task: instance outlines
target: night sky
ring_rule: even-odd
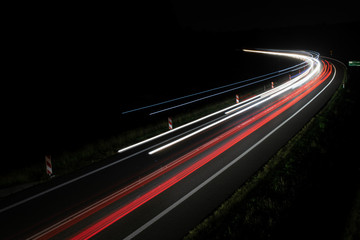
[[[352,47],[355,46],[354,32],[358,30],[359,16],[355,8],[345,4],[336,5],[326,1],[317,2],[311,1],[290,2],[286,5],[269,1],[260,3],[255,2],[245,3],[241,1],[212,3],[205,1],[194,3],[196,1],[144,1],[132,2],[112,5],[85,2],[76,4],[69,2],[18,5],[11,8],[6,23],[8,28],[9,52],[8,65],[11,73],[1,89],[6,100],[3,100],[3,139],[6,143],[4,149],[11,157],[3,161],[32,161],[39,158],[43,161],[43,155],[73,148],[97,138],[121,133],[123,126],[121,112],[132,107],[186,93],[193,90],[189,85],[197,78],[196,89],[208,82],[213,86],[216,79],[228,70],[233,61],[235,49],[245,47],[282,47],[321,49],[327,55],[330,48],[343,49],[348,53],[353,54]],[[342,33],[332,32],[332,25],[336,31],[348,26]],[[216,69],[214,74],[208,69]]]
[[[203,3],[193,1],[185,2],[181,1],[174,3],[174,8],[180,24],[197,30],[218,31],[238,31],[256,29],[270,29],[282,27],[293,27],[299,25],[313,25],[325,23],[329,24],[349,21],[360,20],[356,11],[349,2],[340,4],[335,4],[325,0],[319,1],[312,1],[307,0],[295,2],[271,1],[254,2],[250,1],[245,2],[243,1],[199,1]]]

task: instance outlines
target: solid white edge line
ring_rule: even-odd
[[[133,156],[134,154],[128,156],[111,163],[107,165],[101,167],[77,177],[51,188],[39,193],[27,198],[8,206],[1,209],[0,208],[0,213],[4,212],[12,208],[20,205],[34,199],[53,191],[60,188],[77,181],[82,179],[93,174],[110,167],[119,163]]]
[[[148,155],[152,155],[174,145],[189,138],[210,128],[229,119],[250,109],[284,92],[292,88],[292,84],[299,86],[300,84],[296,82],[298,78],[301,84],[305,82],[318,72],[320,67],[319,62],[317,59],[299,54],[294,54],[274,52],[256,51],[248,50],[244,49],[244,51],[259,53],[271,54],[291,57],[311,62],[311,66],[309,69],[313,68],[314,62],[318,63],[311,73],[302,79],[301,78],[304,74],[301,75],[296,78],[289,85],[289,82],[284,84],[285,87],[276,93],[273,93],[270,97],[263,100],[242,110],[235,113],[218,121],[200,129],[196,131],[174,141],[164,145],[149,152]],[[264,93],[272,92],[274,90],[270,90]],[[231,111],[224,113],[227,114],[233,111]],[[262,94],[256,95],[258,96],[264,94],[263,92]],[[242,106],[236,109],[242,108]]]
[[[188,123],[173,129],[171,131],[167,131],[165,132],[148,139],[142,141],[118,150],[118,153],[121,153],[143,144],[151,141],[171,133],[188,126],[203,120],[214,115],[231,108],[234,107],[239,104],[242,104],[249,101],[253,98],[258,96],[260,95],[257,95],[253,97],[237,104],[232,105],[224,109],[220,110],[219,111],[208,115],[201,118]],[[279,55],[286,56],[303,60],[304,61],[311,59],[311,57],[305,55],[292,53],[279,53],[268,51],[253,50],[243,49],[243,51],[247,52],[262,53],[275,55]]]
[[[77,181],[88,176],[119,163],[133,156],[134,155],[129,156],[121,159],[109,164],[94,170],[78,177],[63,183],[39,193],[27,198],[13,204],[7,206],[1,209],[0,208],[0,213],[4,212],[15,207],[32,200],[60,188]],[[199,121],[216,114],[231,108],[235,107],[235,106],[251,100],[258,96],[255,96],[251,98],[237,104],[232,105],[215,113],[206,116],[189,123],[181,126],[170,131],[160,134],[162,136],[170,133]],[[161,136],[158,135],[150,139],[145,140],[141,142],[119,150],[119,153],[134,147],[144,143],[152,140]]]
[[[124,158],[118,160],[109,164],[89,172],[85,174],[65,182],[58,185],[49,189],[43,191],[39,193],[27,198],[13,204],[7,206],[1,209],[0,208],[0,213],[4,212],[15,207],[32,200],[44,195],[55,190],[82,179],[93,174],[112,166],[117,164],[133,156],[134,155],[131,155]],[[128,147],[128,148],[132,148],[139,145],[172,132],[176,130],[180,129],[194,123],[205,119],[211,116],[227,110],[238,105],[237,103],[233,105],[219,111],[206,116],[189,123],[181,126],[172,130],[156,136],[152,138],[145,140],[141,142]],[[252,99],[248,99],[244,101],[248,101]],[[243,102],[240,102],[239,104],[242,104]],[[127,150],[126,148],[124,151]]]
[[[32,200],[60,188],[77,181],[88,176],[107,168],[119,163],[123,161],[132,156],[132,155],[129,156],[121,159],[109,164],[94,170],[78,177],[63,183],[39,193],[27,198],[13,204],[7,206],[1,209],[0,208],[0,213],[4,212],[15,207]],[[258,96],[255,96],[251,98],[237,104],[232,105],[217,112],[208,115],[178,127],[170,131],[168,131],[158,135],[151,138],[119,150],[118,153],[120,153],[147,142],[148,142],[155,139],[170,133],[183,128],[190,125],[200,121],[217,114],[223,111],[225,111],[234,107],[236,107],[236,105],[242,104],[251,100]]]
[[[334,79],[336,75],[336,69],[334,65],[334,75],[330,82],[316,95],[300,109],[287,119],[266,135],[251,147],[228,164],[213,175],[206,180],[191,191],[185,195],[173,204],[164,210],[156,216],[147,222],[139,228],[125,238],[123,240],[129,240],[133,238],[150,226],[165,215],[175,208],[194,194],[210,182],[229,168],[237,162],[252,150],[260,144],[270,136],[294,117],[314,100],[331,84]]]

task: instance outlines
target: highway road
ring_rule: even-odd
[[[58,178],[2,199],[0,205],[1,237],[5,239],[179,239],[211,213],[266,162],[282,146],[308,122],[326,103],[341,83],[346,71],[345,66],[333,59],[322,57],[311,51],[244,50],[258,54],[268,54],[297,59],[306,63],[305,68],[290,80],[232,106],[209,115],[186,125],[174,129],[147,140],[120,150],[116,155],[102,162],[69,176]]]

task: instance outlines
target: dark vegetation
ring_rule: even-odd
[[[200,101],[178,109],[170,110],[156,116],[148,116],[149,110],[142,110],[137,113],[132,113],[124,116],[118,124],[125,125],[125,129],[118,134],[118,130],[114,130],[113,134],[105,137],[100,135],[95,135],[99,138],[93,138],[83,143],[76,148],[65,149],[61,151],[55,151],[51,153],[53,173],[57,176],[61,176],[78,170],[99,161],[104,160],[116,154],[117,150],[151,137],[163,132],[168,131],[167,118],[169,115],[173,120],[173,126],[178,127],[184,124],[234,104],[235,102],[235,94],[239,95],[241,101],[271,88],[271,80],[277,85],[289,79],[289,74],[298,74],[298,70],[293,72],[284,74],[276,78],[234,90],[218,96],[213,97],[204,101]],[[45,165],[43,161],[31,163],[26,163],[18,168],[8,169],[2,175],[0,182],[0,187],[3,188],[15,186],[21,184],[33,183],[45,181],[50,179],[45,172]],[[278,64],[271,71],[286,67],[290,64],[296,64],[291,61],[286,63],[281,61],[275,57],[260,58],[252,63],[257,64],[274,60]],[[228,80],[217,83],[222,85],[232,83],[232,81]],[[195,91],[204,91],[208,86],[204,86]],[[244,58],[238,50],[237,51],[238,58]],[[142,123],[134,122],[138,117]],[[172,104],[159,107],[161,109],[167,106],[172,106]],[[71,142],[75,140],[72,139],[64,139]],[[194,93],[194,90],[190,91],[186,94]],[[96,133],[96,128],[90,131]],[[238,79],[235,81],[240,81],[245,79]],[[97,124],[108,124],[101,122]],[[150,112],[155,111],[150,108]],[[176,101],[175,104],[180,104]],[[246,71],[241,72],[246,73]]]
[[[253,177],[216,211],[188,235],[185,239],[317,239],[321,238],[330,239],[360,239],[360,198],[360,163],[357,157],[357,141],[351,138],[359,133],[359,128],[356,120],[358,97],[356,90],[359,86],[360,69],[350,68],[345,90],[340,88],[325,108],[316,116]]]
[[[169,21],[163,21],[161,17],[151,20],[148,26],[143,29],[122,27],[111,15],[95,20],[85,15],[77,17],[74,13],[65,19],[48,16],[52,21],[38,20],[34,22],[23,22],[18,31],[21,35],[13,40],[17,48],[14,56],[26,64],[16,71],[21,74],[3,88],[8,94],[9,98],[3,112],[3,139],[6,144],[3,148],[7,157],[2,159],[2,171],[21,168],[38,163],[43,164],[45,154],[54,155],[76,150],[90,143],[120,135],[128,130],[142,127],[145,122],[150,124],[159,120],[142,115],[121,115],[123,111],[229,83],[272,71],[288,64],[281,59],[269,58],[252,54],[241,53],[238,49],[255,47],[293,49],[313,49],[327,56],[332,51],[335,57],[341,57],[345,61],[356,57],[352,48],[356,41],[351,29],[356,29],[356,24],[323,25],[288,28],[253,30],[234,32],[198,32],[185,28],[181,28],[173,17],[168,16]],[[167,113],[157,118],[167,119]],[[133,26],[138,24],[134,19]],[[92,19],[87,22],[83,19]]]
[[[246,46],[242,40],[243,34],[197,32],[179,27],[175,19],[169,17],[169,21],[155,18],[146,29],[122,27],[117,20],[109,16],[95,20],[90,17],[91,13],[79,16],[75,14],[65,17],[53,17],[50,12],[43,18],[33,16],[34,21],[23,21],[17,31],[18,35],[14,42],[16,49],[14,57],[24,63],[21,69],[15,69],[19,74],[16,80],[8,82],[4,89],[8,94],[9,98],[3,112],[3,128],[4,156],[0,172],[3,177],[12,172],[24,172],[24,168],[44,169],[44,154],[52,155],[54,161],[62,154],[72,155],[85,147],[97,148],[97,142],[126,134],[130,130],[139,130],[148,125],[155,125],[160,121],[166,122],[169,113],[153,117],[141,113],[137,114],[122,115],[123,111],[237,81],[273,71],[292,64],[281,59],[269,58],[249,54],[245,55],[237,50]],[[59,163],[68,171],[74,170],[74,165]],[[177,112],[170,113],[176,117],[181,112],[190,110],[182,108]],[[83,164],[80,159],[75,165],[80,168]],[[39,173],[33,173],[34,179],[39,179]],[[96,159],[102,159],[105,154],[101,154]],[[210,102],[202,102],[197,108]],[[210,99],[215,103],[220,100]],[[132,25],[138,26],[135,20]]]
[[[256,48],[311,49],[330,56],[330,49],[334,57],[346,63],[350,60],[359,60],[355,53],[359,23],[320,24],[311,26],[253,29],[234,32],[203,32],[180,26],[171,11],[147,11],[146,6],[131,17],[125,16],[116,9],[111,13],[81,5],[66,8],[46,6],[16,7],[23,17],[11,19],[16,25],[8,35],[12,44],[10,50],[11,78],[2,86],[3,94],[7,96],[3,102],[2,115],[2,155],[0,173],[2,179],[12,173],[21,179],[6,185],[45,179],[44,154],[53,155],[55,175],[57,165],[62,167],[64,174],[111,155],[117,150],[121,141],[125,146],[128,142],[139,140],[136,136],[147,137],[165,128],[167,116],[158,116],[165,121],[165,125],[156,126],[149,132],[141,132],[145,123],[150,125],[160,119],[150,119],[143,115],[121,115],[123,111],[231,82],[272,71],[286,65],[282,60],[271,60],[254,55],[241,56],[237,49]],[[352,139],[358,137],[357,116],[358,97],[356,93],[358,74],[350,70],[349,85],[334,103],[334,110],[311,122],[306,128],[313,128],[308,137],[300,140],[304,146],[299,150],[289,150],[290,158],[277,164],[245,197],[247,204],[241,204],[224,223],[225,228],[212,228],[213,236],[251,236],[255,233],[262,238],[272,236],[281,238],[290,232],[292,239],[306,234],[320,236],[326,225],[326,236],[340,236],[348,219],[348,214],[353,203],[358,181],[357,144]],[[78,160],[55,162],[60,155],[72,157],[76,154],[80,156]],[[128,137],[129,129],[136,132],[135,139]],[[24,178],[21,173],[30,172],[30,178]],[[41,9],[41,14],[33,9]],[[238,228],[239,224],[246,227]]]

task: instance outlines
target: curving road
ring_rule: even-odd
[[[342,81],[347,68],[335,59],[321,58],[313,52],[298,51],[244,50],[261,54],[270,54],[299,59],[307,63],[305,69],[290,80],[265,92],[203,118],[150,139],[120,150],[117,155],[76,175],[56,179],[1,200],[0,205],[0,218],[2,229],[2,236],[6,239],[89,239],[180,239],[191,229],[214,210],[253,174],[313,116],[317,113],[330,98]]]

